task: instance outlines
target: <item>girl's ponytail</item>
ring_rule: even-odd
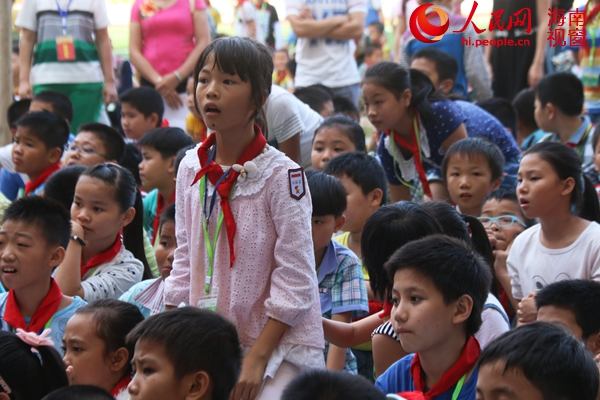
[[[579,213],[577,214],[581,217],[590,221],[600,222],[600,207],[597,193],[591,181],[586,176],[582,174],[582,181],[583,191],[581,204]]]
[[[123,243],[126,249],[130,251],[133,255],[136,258],[142,262],[144,266],[143,279],[149,279],[153,277],[146,256],[144,247],[143,226],[143,203],[141,193],[136,189],[136,196],[134,205],[135,211],[135,215],[132,221],[124,228],[123,235]]]

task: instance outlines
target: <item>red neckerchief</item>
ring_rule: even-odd
[[[122,245],[122,236],[119,231],[115,240],[111,246],[107,249],[93,256],[85,263],[81,262],[81,279],[85,276],[89,270],[111,260],[118,254],[121,249]]]
[[[408,150],[411,152],[417,172],[425,194],[431,198],[433,198],[421,158],[421,153],[417,141],[417,135],[420,133],[414,129],[414,124],[411,124],[409,137],[407,138],[394,131],[385,133],[391,136],[398,147]]]
[[[165,206],[163,196],[158,192],[157,198],[157,202],[156,213],[154,217],[153,224],[152,244],[153,246],[158,235],[160,218],[163,210]],[[175,200],[175,192],[174,190],[171,196],[170,195],[169,201],[167,205],[173,204]]]
[[[418,353],[415,354],[411,364],[411,371],[415,392],[422,392],[424,400],[429,400],[444,393],[457,384],[460,379],[471,371],[475,365],[481,352],[479,344],[475,338],[472,336],[467,339],[467,341],[458,359],[442,376],[438,383],[425,392],[425,382],[421,367]],[[399,393],[400,396],[406,397],[404,393]]]
[[[7,299],[3,319],[14,329],[20,328],[26,331],[38,333],[43,330],[45,325],[53,316],[58,310],[63,297],[61,290],[53,279],[51,279],[50,288],[32,316],[28,325],[25,320],[17,303],[14,290],[10,289]]]
[[[279,84],[284,81],[284,80],[287,76],[287,71],[283,70],[285,71],[276,71],[276,76],[275,83],[278,84]]]
[[[126,389],[132,378],[128,375],[126,375],[117,383],[111,391],[111,396],[115,397],[121,392]]]
[[[386,300],[381,304],[383,304],[383,308],[379,315],[378,315],[380,319],[386,319],[391,317],[392,304],[387,300]]]
[[[58,162],[51,165],[46,168],[42,172],[35,180],[27,182],[25,186],[24,192],[26,196],[28,195],[44,183],[51,174],[59,169],[60,169],[60,163]]]
[[[235,261],[234,244],[234,239],[236,231],[236,226],[229,202],[229,194],[239,174],[231,168],[228,173],[227,177],[217,186],[216,190],[220,198],[220,204],[223,211],[223,215],[226,226],[230,257],[230,267],[232,267]],[[200,146],[198,150],[198,157],[200,162],[201,168],[195,176],[192,186],[205,175],[214,186],[224,173],[221,167],[213,160],[209,163],[209,150],[216,142],[216,136],[212,132],[208,137]],[[255,137],[241,155],[236,164],[242,165],[246,162],[256,158],[263,150],[266,144],[266,140],[263,135],[259,127],[256,124],[254,128],[255,133]]]

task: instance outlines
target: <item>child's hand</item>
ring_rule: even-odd
[[[73,220],[71,220],[71,234],[80,237],[80,238],[85,240],[84,234],[85,236],[85,231],[81,225],[77,222]]]
[[[519,325],[524,324],[530,323],[536,321],[537,317],[537,309],[535,301],[535,293],[532,293],[520,301],[518,307],[517,313]]]
[[[230,400],[253,400],[258,396],[263,380],[264,372],[268,361],[255,358],[250,354],[248,354],[243,361],[239,378],[237,383],[233,389],[230,396]]]

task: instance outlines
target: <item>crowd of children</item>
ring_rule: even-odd
[[[137,87],[120,94],[120,127],[82,120],[72,134],[73,107],[66,96],[52,91],[40,91],[28,103],[16,102],[7,112],[13,131],[13,143],[0,149],[0,399],[68,399],[72,398],[249,400],[254,399],[497,399],[595,399],[599,397],[600,308],[600,131],[584,111],[584,87],[574,74],[552,73],[511,101],[489,101],[477,105],[456,94],[466,94],[476,52],[460,54],[459,61],[443,52],[447,44],[424,48],[408,37],[405,52],[412,68],[391,61],[381,24],[370,24],[360,86],[364,115],[353,101],[354,85],[333,89],[319,84],[294,88],[287,52],[274,51],[246,37],[216,38],[204,48],[187,83],[189,115],[185,127],[169,126],[161,93],[149,87]],[[330,31],[353,29],[353,12],[330,19]],[[311,26],[311,16],[300,9],[295,27]],[[485,98],[487,75],[480,73],[477,97]],[[370,144],[361,115],[375,128]]]

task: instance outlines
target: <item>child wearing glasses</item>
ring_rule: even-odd
[[[509,294],[511,290],[510,282],[506,262],[509,249],[514,239],[534,222],[526,218],[521,209],[514,189],[499,189],[490,194],[483,206],[479,220],[485,228],[487,233],[488,238],[493,251],[494,260],[493,264],[495,277],[500,286],[498,289],[498,297],[508,315],[512,318],[514,315],[514,310],[509,299]]]

